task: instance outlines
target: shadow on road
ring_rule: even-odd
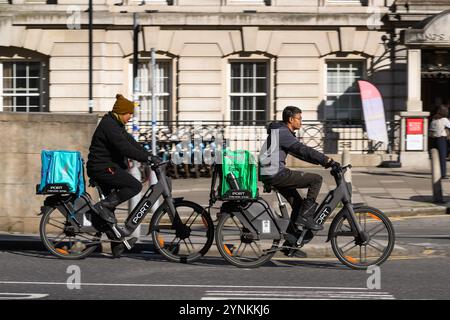
[[[243,270],[256,270],[264,268],[275,268],[280,269],[285,268],[300,267],[318,269],[348,270],[351,270],[339,262],[300,260],[282,260],[274,259],[257,268],[243,268]],[[193,263],[186,264],[192,266],[208,266],[227,267],[233,269],[238,270],[241,269],[232,265],[220,257],[207,256]],[[137,254],[133,255],[127,255],[127,258],[132,259],[136,259],[145,261],[160,262],[166,263],[168,260],[157,254]]]
[[[59,259],[56,257],[51,255],[50,253],[42,251],[28,251],[6,250],[2,250],[2,252],[10,253],[10,254],[22,256],[26,257],[30,257],[44,259]]]
[[[341,263],[340,262],[322,261],[312,261],[304,260],[306,261],[298,260],[281,260],[283,261],[278,260],[278,262],[288,266],[291,267],[300,267],[314,269],[321,269],[342,270],[347,270],[351,271],[352,270],[348,268]],[[281,265],[276,266],[281,268]]]
[[[319,261],[303,260],[291,260],[283,259],[281,260],[275,259],[268,262],[258,268],[248,268],[240,269],[230,264],[221,257],[207,256],[193,263],[183,264],[187,266],[210,267],[216,267],[237,270],[256,270],[267,268],[274,268],[281,269],[288,268],[290,269],[296,267],[312,269],[344,270],[351,271],[351,270],[339,262],[329,261]],[[151,262],[168,263],[183,265],[182,263],[171,262],[161,255],[154,253],[124,253],[122,257],[127,259]],[[66,261],[54,256],[47,252],[39,251],[21,251],[3,250],[2,251],[15,255],[40,259]],[[90,261],[94,261],[98,259],[108,259],[114,261],[121,260],[119,259],[113,259],[111,255],[105,254],[93,253],[92,255],[80,260]]]
[[[67,259],[62,259],[52,255],[51,253],[44,251],[40,251],[26,250],[22,251],[12,250],[0,250],[3,252],[9,253],[14,255],[18,255],[20,256],[37,258],[42,259],[53,260],[70,261]],[[93,253],[93,254],[85,258],[78,260],[74,260],[76,261],[99,258],[102,259],[112,259],[112,257],[108,255],[105,255],[97,253]]]

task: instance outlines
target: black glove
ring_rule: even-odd
[[[148,160],[149,163],[155,165],[157,165],[161,163],[162,161],[159,157],[151,155],[149,155]]]
[[[326,164],[324,167],[327,169],[331,167],[334,170],[341,168],[341,164],[338,162],[337,162],[332,159],[330,159]]]

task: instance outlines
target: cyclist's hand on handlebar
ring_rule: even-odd
[[[159,157],[151,155],[149,155],[148,159],[148,163],[155,165],[157,165],[161,163],[162,161]]]
[[[331,168],[334,170],[336,170],[342,167],[340,163],[335,161],[331,158],[330,159],[325,166],[326,169]]]
[[[333,170],[337,171],[342,169],[342,165],[338,162],[333,161],[333,164],[331,166],[332,170]]]

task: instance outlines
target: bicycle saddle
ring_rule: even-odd
[[[264,184],[263,187],[263,192],[266,193],[271,193],[272,191],[276,191],[275,187],[271,186],[273,185],[268,184]]]
[[[99,187],[99,185],[96,181],[91,178],[89,180],[89,186],[92,187]]]

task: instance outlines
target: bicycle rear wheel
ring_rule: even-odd
[[[168,259],[175,262],[190,263],[199,259],[207,253],[213,242],[214,238],[214,226],[211,218],[206,210],[202,207],[194,202],[184,200],[174,203],[175,208],[181,221],[181,230],[174,227],[170,219],[168,206],[164,205],[157,209],[151,220],[150,230],[154,245],[161,254]]]
[[[216,230],[216,244],[219,251],[223,258],[232,264],[238,267],[245,268],[258,267],[269,261],[274,255],[280,241],[271,239],[267,240],[263,240],[255,238],[248,229],[247,230],[235,215],[228,213],[223,213],[220,218]]]
[[[344,264],[353,269],[364,270],[373,265],[380,265],[388,259],[395,245],[395,235],[393,226],[389,219],[380,210],[370,207],[360,207],[355,210],[355,215],[364,231],[368,237],[368,241],[364,242],[356,236],[346,216],[340,216],[338,221],[332,223],[332,232],[331,243],[333,251],[338,259]]]
[[[42,216],[40,224],[40,236],[44,245],[51,254],[59,258],[71,260],[83,259],[93,253],[100,244],[101,238],[101,233],[92,228],[91,232],[84,231],[83,228],[79,228],[73,220],[54,207],[43,206],[41,211]]]

